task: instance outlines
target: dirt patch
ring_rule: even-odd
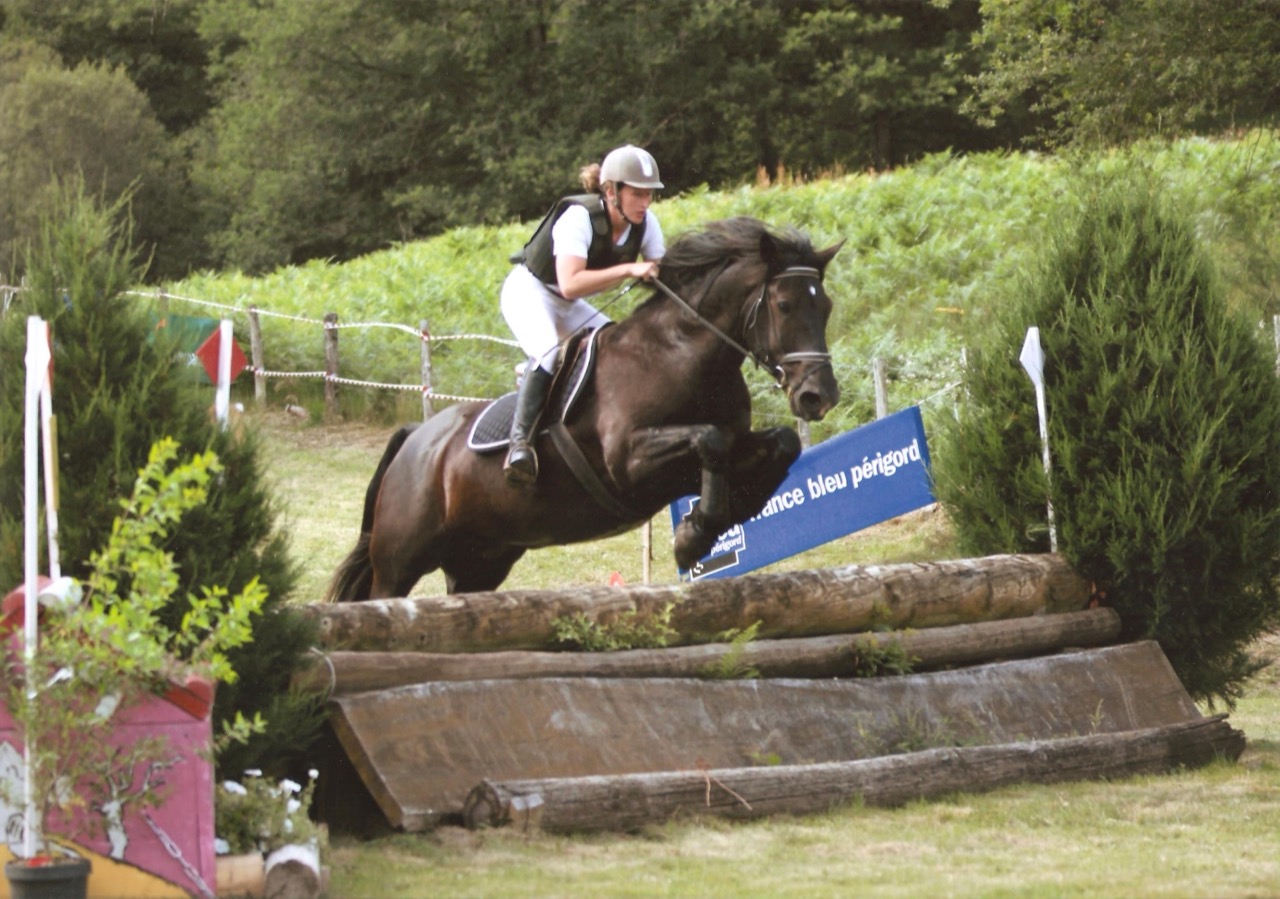
[[[274,441],[299,448],[323,448],[337,446],[358,446],[380,451],[396,430],[395,426],[357,422],[320,425],[283,411],[269,411],[255,415],[254,419],[265,433]]]

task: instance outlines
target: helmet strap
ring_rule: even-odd
[[[634,226],[638,224],[631,221],[623,210],[620,199],[622,187],[625,186],[622,182],[613,182],[613,205],[618,211],[620,216],[630,225]]]

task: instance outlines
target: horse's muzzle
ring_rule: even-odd
[[[819,364],[810,369],[798,383],[788,391],[791,410],[796,417],[806,421],[819,421],[839,402],[840,391],[830,364]]]

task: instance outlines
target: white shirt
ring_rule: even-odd
[[[557,257],[564,255],[587,259],[593,234],[590,212],[583,206],[575,204],[568,207],[555,223],[552,230],[553,255]],[[651,210],[646,210],[645,232],[640,249],[640,256],[646,260],[660,260],[665,253],[665,243],[660,224]],[[615,245],[621,245],[629,238],[631,227],[630,222]]]

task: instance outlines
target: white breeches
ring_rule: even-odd
[[[502,286],[500,308],[505,320],[524,352],[549,373],[554,371],[561,342],[580,329],[597,329],[611,320],[584,299],[567,300],[554,293],[524,265],[515,265]]]

